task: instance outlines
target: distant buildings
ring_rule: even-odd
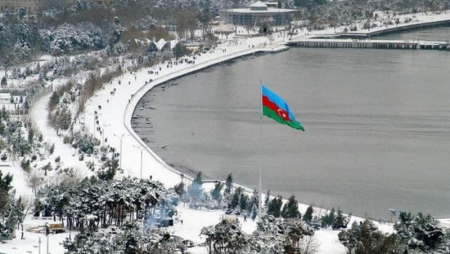
[[[227,18],[228,23],[235,25],[252,26],[256,26],[259,22],[269,21],[275,26],[280,26],[289,24],[293,17],[293,14],[297,11],[293,9],[286,9],[278,8],[278,2],[263,2],[259,1],[246,8],[239,8],[226,10],[225,14]]]
[[[0,104],[7,104],[11,103],[11,97],[10,93],[0,93]]]
[[[27,13],[37,13],[44,5],[51,6],[53,1],[54,2],[59,4],[63,3],[72,4],[76,3],[76,0],[0,0],[0,12],[6,12],[7,10],[14,11],[20,8],[24,8]],[[104,5],[108,5],[118,3],[119,0],[80,0],[81,3],[85,2],[95,4]]]
[[[10,113],[15,115],[20,114],[26,114],[26,110],[25,102],[26,96],[16,95],[11,95],[10,93],[6,92],[0,92],[0,110],[5,110]]]
[[[7,10],[15,10],[19,8],[23,8],[25,9],[27,13],[36,13],[39,9],[40,3],[41,5],[42,0],[0,0],[0,10],[1,12],[5,12]]]

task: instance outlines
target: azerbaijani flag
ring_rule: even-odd
[[[278,123],[287,125],[295,129],[305,131],[303,127],[295,118],[293,114],[289,109],[289,107],[285,101],[279,96],[264,86],[262,85],[261,89],[262,97],[262,107],[263,115],[273,119]]]

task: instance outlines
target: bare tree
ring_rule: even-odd
[[[21,221],[23,221],[27,215],[31,208],[33,204],[34,198],[30,195],[24,195],[26,196],[21,196],[21,200],[23,208],[23,217]]]
[[[177,28],[177,31],[180,37],[181,38],[188,33],[190,34],[190,38],[193,39],[194,37],[194,32],[197,26],[197,14],[196,10],[192,9],[184,9],[180,11],[175,13],[174,16]]]
[[[313,237],[315,236],[305,236],[300,240],[299,247],[299,253],[304,254],[313,254],[317,253],[320,245],[318,241]]]
[[[31,188],[32,189],[34,194],[36,195],[38,189],[44,182],[44,180],[41,174],[36,171],[38,170],[32,170],[27,176],[26,180],[27,186]]]
[[[53,186],[54,185],[59,185],[72,186],[77,184],[81,182],[85,177],[85,176],[81,170],[77,168],[66,168],[62,170],[64,172],[60,175],[56,175],[50,180]]]

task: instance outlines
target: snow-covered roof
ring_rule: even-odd
[[[166,43],[167,42],[163,39],[161,39],[157,42],[155,42],[156,45],[159,51],[160,50],[163,48]]]
[[[10,93],[0,93],[0,99],[10,99],[11,97]]]
[[[265,8],[263,7],[267,8],[268,6],[264,3],[260,1],[255,2],[254,4],[250,5],[250,8],[256,7],[259,8]]]
[[[246,14],[259,13],[273,14],[280,13],[292,13],[297,11],[298,10],[290,9],[281,9],[273,8],[265,10],[255,10],[248,8],[238,8],[236,9],[232,9],[227,12],[230,13],[248,13]]]

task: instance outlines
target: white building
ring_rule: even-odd
[[[290,23],[292,20],[294,13],[298,10],[290,9],[284,9],[276,8],[279,6],[273,2],[264,2],[258,1],[247,8],[243,8],[231,9],[226,11],[226,15],[229,23],[236,25],[255,25],[260,21],[269,19],[273,21],[273,25],[278,26],[291,24]]]
[[[11,97],[10,93],[0,93],[0,104],[10,104],[11,102]]]

